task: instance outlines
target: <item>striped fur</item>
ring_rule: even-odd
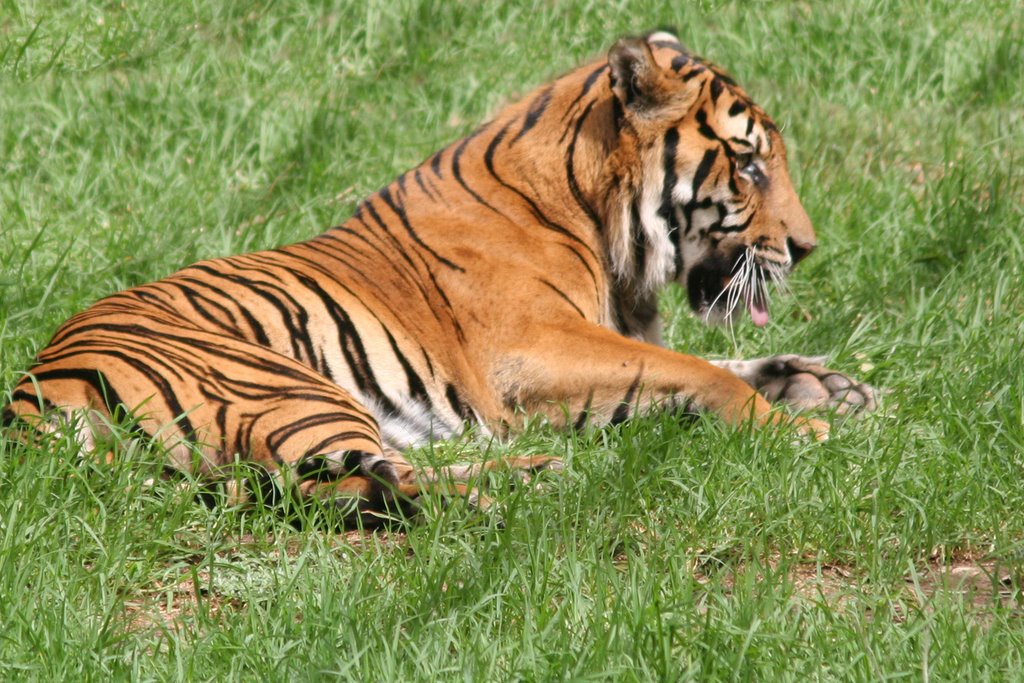
[[[728,369],[659,347],[656,293],[674,281],[686,286],[693,309],[707,319],[729,319],[745,308],[761,324],[767,316],[765,283],[782,276],[815,245],[815,235],[788,178],[783,140],[766,114],[720,69],[684,51],[673,36],[662,32],[617,42],[607,56],[548,83],[362,202],[351,219],[310,240],[278,249],[200,262],[163,279],[107,297],[64,324],[14,391],[5,418],[77,426],[84,446],[118,406],[133,414],[137,428],[167,445],[170,467],[212,475],[237,456],[259,462],[280,485],[286,471],[304,492],[320,497],[357,496],[371,513],[394,493],[413,499],[438,473],[416,474],[398,453],[403,448],[458,434],[469,422],[492,434],[516,429],[525,415],[541,414],[558,424],[616,423],[652,406],[712,410],[731,422],[777,420],[764,399]],[[540,458],[512,463],[529,469],[551,463]],[[821,432],[821,422],[803,421],[803,428]]]

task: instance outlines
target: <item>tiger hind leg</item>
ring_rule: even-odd
[[[510,467],[526,472],[555,467],[551,458],[527,458],[417,471],[398,452],[384,449],[376,420],[354,396],[304,365],[264,347],[230,337],[172,325],[141,315],[121,315],[118,323],[133,322],[128,334],[108,326],[101,344],[93,336],[95,327],[77,328],[72,322],[39,357],[39,364],[16,387],[4,412],[5,421],[16,421],[42,432],[72,428],[81,453],[110,460],[93,450],[115,415],[130,415],[134,435],[160,443],[166,453],[166,471],[180,473],[223,491],[228,502],[278,503],[297,493],[296,499],[342,509],[344,523],[373,527],[414,514],[423,493],[463,498],[484,508],[488,502],[466,483],[488,470]]]

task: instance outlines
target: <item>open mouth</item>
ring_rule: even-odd
[[[732,322],[740,306],[746,309],[755,325],[761,328],[767,324],[769,315],[767,284],[769,280],[780,282],[784,273],[779,269],[757,263],[752,249],[744,249],[736,258],[729,260],[718,258],[710,258],[697,265],[690,271],[687,281],[687,292],[691,308],[707,322]]]

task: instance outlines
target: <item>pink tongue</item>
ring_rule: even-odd
[[[769,319],[768,310],[761,298],[755,296],[748,303],[748,310],[751,316],[753,323],[758,327],[762,327],[766,325]]]

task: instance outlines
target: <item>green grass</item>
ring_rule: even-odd
[[[787,434],[735,432],[709,419],[683,426],[661,417],[572,436],[536,426],[511,444],[468,439],[415,454],[418,461],[483,458],[485,453],[550,453],[567,458],[568,470],[533,489],[496,482],[504,522],[454,506],[429,510],[407,534],[370,536],[295,529],[270,511],[197,506],[189,487],[143,486],[159,454],[133,444],[112,468],[80,461],[71,442],[44,453],[0,439],[0,678],[93,679],[617,680],[1018,679],[1024,675],[1024,623],[1018,604],[1024,554],[1024,93],[1024,9],[1017,1],[683,2],[470,3],[444,1],[16,3],[0,5],[0,387],[8,391],[59,323],[108,292],[162,276],[193,260],[298,241],[346,218],[356,201],[533,86],[604,50],[620,35],[673,24],[691,48],[727,67],[785,129],[795,181],[819,232],[820,248],[793,277],[794,296],[779,305],[769,328],[707,329],[688,316],[678,291],[663,299],[670,346],[719,357],[788,352],[829,353],[832,365],[890,390],[880,414],[838,425],[827,444],[791,443]],[[1009,577],[996,585],[975,574],[977,590],[943,588],[942,568]]]

